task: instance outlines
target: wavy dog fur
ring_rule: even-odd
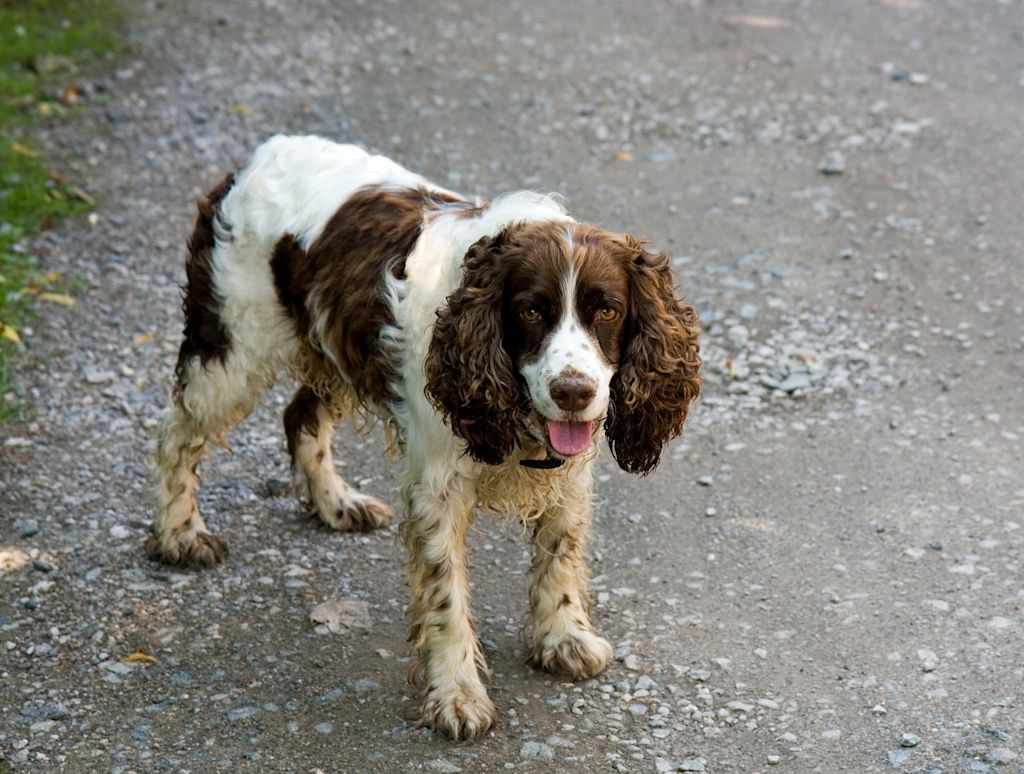
[[[176,565],[208,567],[227,557],[227,543],[210,532],[198,511],[195,472],[205,450],[248,414],[260,394],[286,369],[302,382],[283,416],[288,450],[314,510],[326,525],[345,532],[389,525],[393,511],[384,501],[351,487],[335,470],[331,446],[336,420],[353,414],[381,419],[397,433],[404,518],[399,531],[407,550],[409,636],[416,653],[412,672],[423,684],[422,723],[458,741],[481,737],[498,717],[479,675],[486,667],[470,609],[465,538],[477,509],[530,523],[535,549],[529,598],[530,664],[576,679],[598,674],[611,658],[611,647],[593,628],[585,547],[591,518],[592,467],[603,427],[619,466],[644,475],[656,468],[664,444],[679,434],[700,387],[697,313],[678,298],[666,254],[648,252],[642,240],[576,222],[555,197],[519,191],[480,205],[433,184],[385,158],[313,137],[275,137],[260,147],[238,176],[226,178],[200,206],[186,266],[185,328],[171,404],[160,432],[156,464],[157,512],[146,549],[152,558]]]

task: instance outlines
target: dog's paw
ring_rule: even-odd
[[[566,633],[556,638],[547,638],[535,644],[530,657],[530,664],[536,668],[555,674],[566,675],[576,680],[592,677],[602,672],[608,664],[613,654],[613,648],[608,641],[589,631],[579,631],[571,633]]]
[[[212,567],[225,559],[229,553],[226,542],[215,534],[206,531],[188,530],[175,536],[162,538],[155,535],[148,538],[145,547],[148,557],[152,560],[179,567],[200,569]]]
[[[455,686],[446,690],[438,690],[428,693],[424,707],[422,725],[429,727],[436,733],[455,741],[475,741],[487,734],[496,722],[497,713],[483,686],[479,685],[474,687]]]
[[[390,506],[378,499],[367,495],[348,492],[342,496],[329,502],[316,504],[316,510],[320,518],[327,526],[339,531],[369,531],[389,526],[393,518],[393,512]]]

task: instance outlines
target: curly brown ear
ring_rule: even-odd
[[[620,467],[628,472],[647,475],[657,467],[664,444],[681,433],[691,403],[700,393],[699,319],[695,309],[682,303],[677,296],[667,254],[647,253],[642,241],[626,235],[625,241],[629,250],[630,302],[625,343],[619,367],[611,383],[611,407],[605,428],[611,450]]]
[[[514,449],[521,416],[523,400],[513,362],[503,345],[502,302],[505,268],[497,258],[506,242],[505,232],[480,240],[469,249],[465,258],[463,283],[438,312],[425,364],[427,383],[424,392],[434,407],[445,415],[454,433],[466,442],[468,454],[477,461],[494,465],[501,463]]]

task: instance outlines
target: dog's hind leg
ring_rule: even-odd
[[[331,444],[335,423],[342,411],[324,401],[308,386],[303,386],[297,392],[284,414],[285,430],[293,467],[301,471],[307,486],[310,502],[322,521],[331,528],[342,531],[368,531],[389,525],[393,516],[392,509],[379,499],[355,491],[336,471],[331,454]]]
[[[176,369],[176,387],[158,437],[155,477],[157,511],[146,546],[149,557],[173,565],[207,567],[221,561],[227,555],[226,543],[209,531],[199,513],[196,498],[196,469],[210,440],[222,442],[226,433],[249,414],[258,396],[271,384],[289,349],[292,335],[277,307],[270,270],[258,262],[266,250],[234,232],[229,218],[223,211],[234,182],[229,176],[201,202],[186,261],[188,281],[184,302],[185,329]]]
[[[223,362],[209,362],[204,365],[198,356],[187,359],[179,368],[179,378],[171,405],[165,417],[158,439],[155,486],[158,512],[150,527],[151,536],[145,546],[150,559],[181,566],[208,567],[220,562],[227,554],[227,547],[224,541],[209,531],[199,513],[196,497],[196,469],[210,441],[222,442],[226,433],[250,413],[255,402],[268,383],[268,376],[250,373],[233,361],[238,359],[236,353],[229,353]]]

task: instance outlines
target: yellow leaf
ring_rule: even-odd
[[[39,158],[39,152],[19,142],[14,142],[11,147],[16,154],[32,158]]]
[[[65,293],[57,293],[45,291],[38,294],[39,300],[59,304],[65,306],[72,306],[74,303],[74,299],[69,295]]]
[[[252,107],[244,104],[234,104],[227,108],[228,112],[244,116],[250,115],[254,112]]]
[[[613,160],[618,161],[625,162],[629,162],[633,161],[634,157],[633,153],[629,151],[625,150],[621,150],[612,154]]]
[[[148,342],[153,339],[153,333],[146,333],[137,335],[133,339],[133,345],[140,345]]]
[[[38,284],[45,284],[49,285],[59,281],[61,276],[59,272],[54,271],[50,271],[45,274],[38,279]]]
[[[159,660],[153,656],[143,651],[136,651],[129,654],[122,659],[122,661],[129,662],[142,662],[154,664],[158,664]]]
[[[8,340],[16,344],[20,343],[20,337],[15,329],[0,322],[0,338]]]

